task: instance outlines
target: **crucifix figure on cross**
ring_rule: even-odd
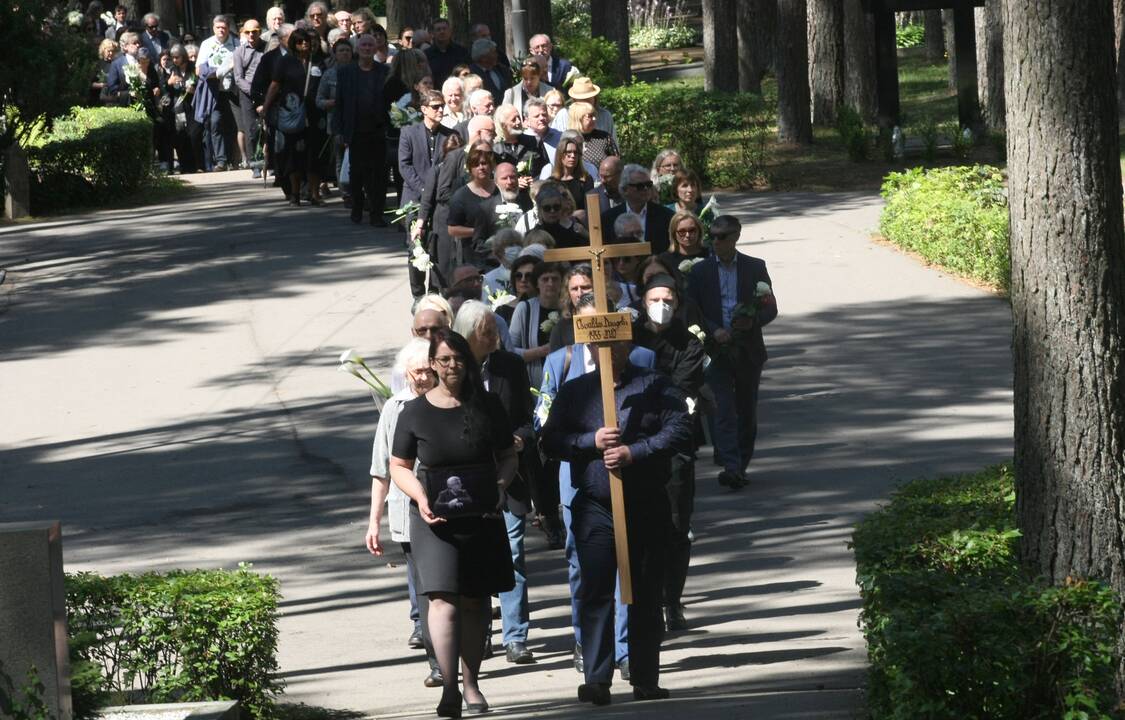
[[[591,193],[586,196],[588,210],[590,246],[548,250],[543,258],[548,261],[590,262],[593,274],[593,288],[597,313],[573,318],[575,343],[593,343],[598,353],[604,426],[611,429],[617,426],[613,363],[610,343],[632,340],[632,315],[627,312],[609,312],[608,279],[605,259],[651,254],[651,245],[645,242],[603,245],[599,194]],[[615,546],[622,602],[632,604],[632,588],[622,480],[619,470],[609,470]]]

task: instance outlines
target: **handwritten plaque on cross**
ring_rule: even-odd
[[[547,261],[589,262],[592,268],[596,313],[574,318],[575,342],[596,343],[599,361],[604,427],[617,427],[617,419],[610,343],[632,340],[631,314],[610,312],[609,307],[606,259],[651,254],[651,245],[645,242],[603,245],[599,194],[591,193],[586,196],[590,238],[590,246],[548,250],[543,258]],[[632,590],[622,480],[619,472],[612,469],[609,473],[616,553],[622,602],[632,604]]]

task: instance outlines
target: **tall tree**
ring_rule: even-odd
[[[808,20],[807,24],[809,63],[809,82],[812,106],[812,122],[817,125],[831,125],[835,123],[839,109],[844,100],[844,14],[840,0],[808,0],[807,6]]]
[[[1003,0],[1011,242],[1015,423],[1015,465],[1022,557],[1029,570],[1060,584],[1070,577],[1103,579],[1125,592],[1125,236],[1115,90],[1112,5],[1107,1],[1082,3],[1080,10],[1067,0]]]
[[[956,59],[956,51],[954,37],[954,11],[946,9],[941,11],[943,23],[943,34],[948,62],[948,85],[951,90],[957,90]]]
[[[398,36],[402,28],[407,26],[416,27],[428,26],[437,14],[430,1],[414,0],[386,0],[387,29],[389,36],[393,38]]]
[[[925,10],[923,19],[925,56],[927,61],[934,63],[941,62],[945,56],[945,44],[943,23],[941,10]]]
[[[614,74],[620,82],[627,82],[631,76],[631,70],[629,40],[628,0],[599,0],[591,3],[591,34],[595,37],[603,37],[616,43],[618,47],[618,56]]]
[[[778,129],[779,141],[792,143],[811,143],[812,135],[808,73],[807,10],[806,0],[778,0],[776,73],[778,88]]]
[[[1125,66],[1125,45],[1122,41],[1125,34],[1125,0],[1114,0],[1115,51],[1117,70],[1117,93],[1119,114],[1125,113]]]
[[[553,30],[552,8],[550,0],[525,0],[524,5],[528,12],[528,24],[529,40],[532,35],[543,33],[550,35]],[[525,48],[521,51],[525,54],[529,50]]]
[[[497,44],[500,51],[507,52],[506,31],[506,17],[504,0],[472,0],[469,10],[469,20],[470,26],[477,23],[484,23],[488,26],[492,34],[492,38]]]
[[[739,69],[738,78],[740,91],[761,94],[761,80],[769,69],[773,67],[775,54],[777,6],[775,0],[741,0],[737,5],[737,38]]]
[[[739,87],[738,72],[731,72],[731,58],[737,58],[737,43],[738,15],[735,0],[702,0],[703,18],[704,70],[705,89],[709,91],[737,91]]]
[[[862,0],[843,0],[844,63],[845,73],[844,102],[866,119],[874,118],[876,110],[874,20],[872,15],[864,11]]]
[[[982,119],[988,129],[1002,130],[1005,126],[1003,43],[1002,0],[985,0],[985,5],[975,9],[976,26],[977,82]]]

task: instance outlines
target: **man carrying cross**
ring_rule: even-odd
[[[604,259],[647,251],[647,244],[601,246],[600,217],[591,211],[591,247],[549,251],[547,260],[591,259],[598,313],[575,320],[576,340],[597,348],[596,371],[565,383],[554,400],[541,439],[546,454],[569,462],[576,494],[572,504],[572,525],[581,571],[577,602],[583,641],[584,683],[578,689],[579,700],[601,705],[609,704],[614,654],[614,576],[620,571],[623,601],[631,604],[628,623],[630,672],[636,700],[665,699],[669,692],[659,687],[659,648],[662,635],[661,590],[671,513],[664,485],[670,477],[672,456],[691,447],[691,426],[684,399],[666,376],[629,364],[631,327],[618,313],[607,313]],[[598,195],[587,197],[589,209],[597,209]]]

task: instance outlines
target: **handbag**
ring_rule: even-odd
[[[312,60],[310,59],[307,69],[303,96],[299,96],[295,93],[287,93],[279,109],[277,124],[278,129],[285,133],[298,133],[305,129],[307,125],[305,102],[308,90],[312,65]]]
[[[483,463],[463,466],[419,467],[419,478],[423,484],[431,510],[436,516],[448,519],[460,517],[478,517],[488,514],[495,514],[499,498],[499,488],[495,463]]]

